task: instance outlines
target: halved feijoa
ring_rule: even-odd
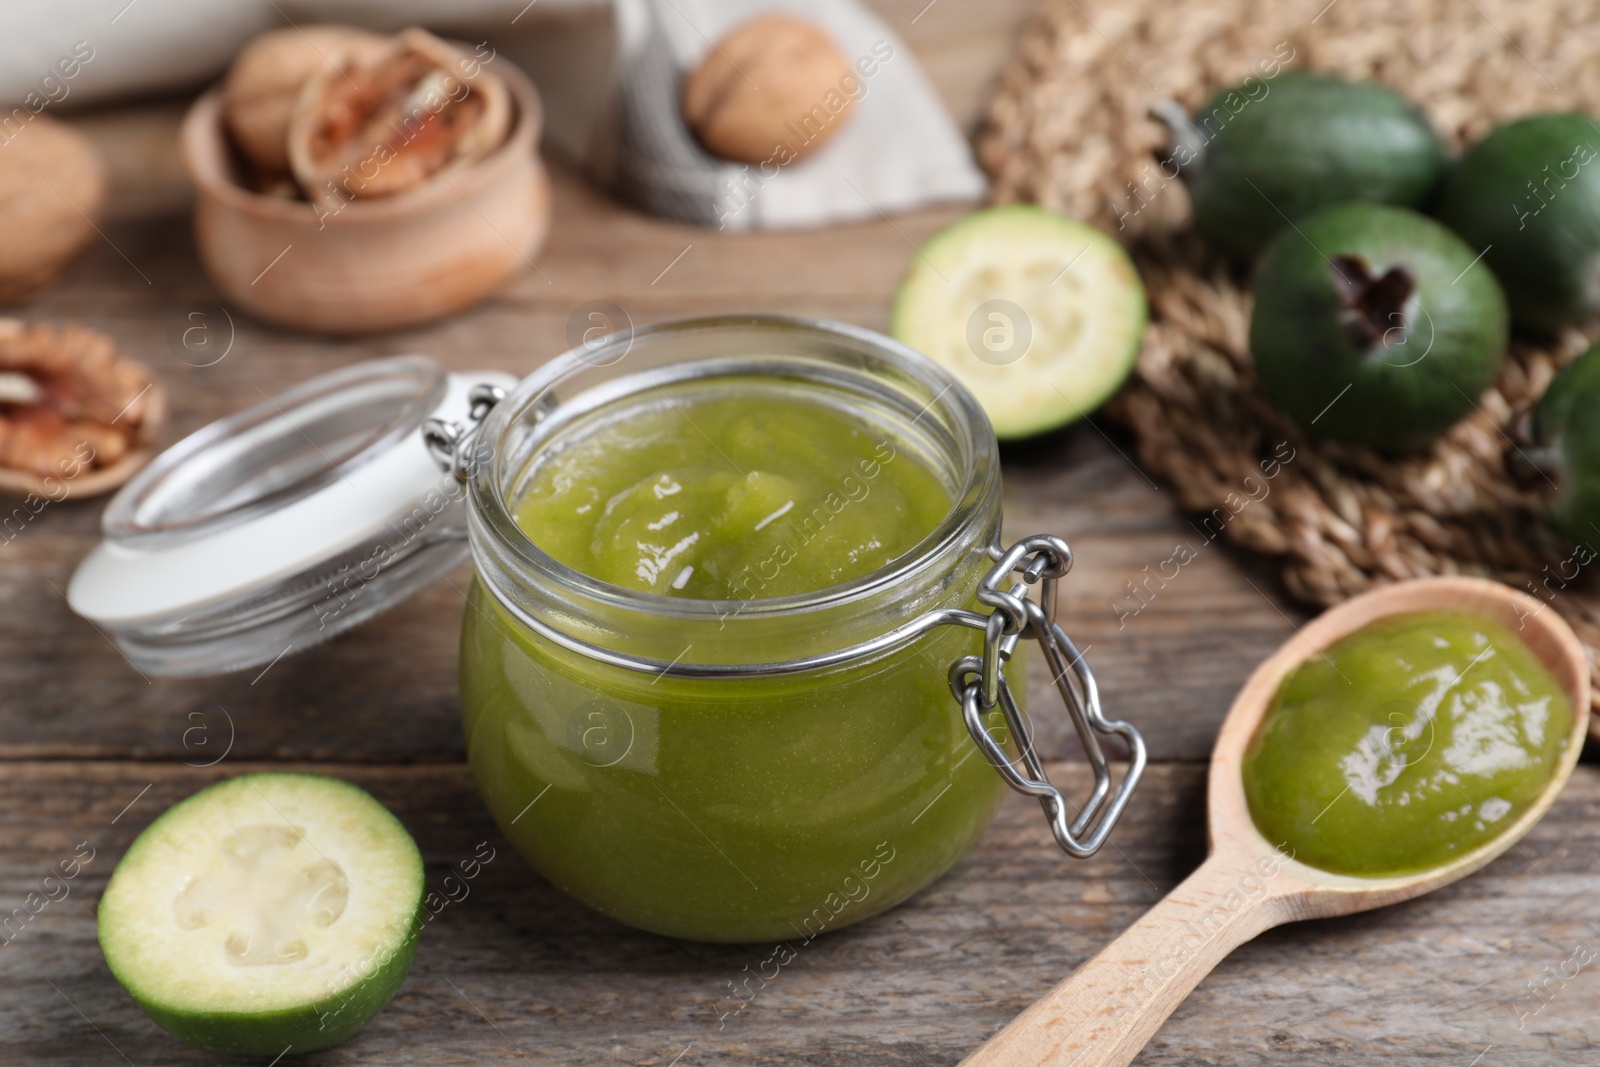
[[[952,372],[979,399],[1000,439],[1020,438],[1061,426],[1088,414],[1113,394],[1130,373],[1139,349],[1147,316],[1144,289],[1131,259],[1112,238],[1088,225],[1033,205],[1012,205],[976,211],[934,235],[912,260],[896,294],[891,321],[891,334]]]
[[[1324,209],[1281,233],[1269,246],[1256,268],[1249,344],[1257,374],[1267,394],[1305,429],[1320,436],[1390,451],[1416,448],[1433,439],[1471,410],[1481,392],[1496,380],[1508,340],[1508,311],[1498,283],[1469,246],[1443,226],[1405,208],[1357,202]]]
[[[1196,221],[1207,237],[1232,256],[1253,257],[1284,227],[1324,207],[1357,199],[1419,208],[1439,181],[1446,159],[1437,135],[1423,114],[1392,88],[1373,82],[1351,82],[1330,74],[1302,70],[1286,72],[1269,80],[1252,79],[1218,94],[1185,122],[1165,116],[1175,136],[1168,158],[1188,184]]]
[[[393,996],[411,964],[421,923],[424,876],[420,853],[400,822],[366,792],[342,780],[311,774],[261,772],[214,784],[176,804],[139,835],[114,871],[98,909],[99,940],[114,975],[158,1025],[193,1045],[216,1051],[272,1056],[333,1046],[361,1029]]]
[[[1600,147],[1600,127],[1590,115],[1577,112],[1535,115],[1498,127],[1468,151],[1442,187],[1436,214],[1483,256],[1504,287],[1513,317],[1520,326],[1547,333],[1600,314]]]

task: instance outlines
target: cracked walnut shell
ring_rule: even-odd
[[[373,59],[338,70],[324,70],[312,78],[301,93],[290,125],[288,150],[292,172],[309,199],[326,205],[392,196],[417,187],[450,167],[481,161],[504,142],[512,124],[512,101],[505,83],[473,57],[420,29],[409,29],[399,34],[385,52]]]
[[[151,458],[151,445],[165,413],[165,393],[146,366],[122,355],[107,335],[75,324],[59,326],[0,318],[0,489],[60,499],[66,495],[92,495],[121,485]]]
[[[256,37],[240,52],[231,65],[223,89],[225,121],[233,141],[251,165],[270,176],[287,174],[290,168],[288,148],[291,117],[305,84],[320,72],[369,60],[388,48],[387,38],[358,28],[331,24],[274,30]]]

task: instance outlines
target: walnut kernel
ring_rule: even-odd
[[[164,394],[146,366],[121,355],[107,335],[72,323],[61,327],[0,318],[0,487],[17,488],[32,479],[79,477],[82,473],[105,471],[127,461],[151,443],[164,414]]]

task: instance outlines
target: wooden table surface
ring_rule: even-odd
[[[1065,620],[1099,675],[1106,709],[1143,729],[1154,763],[1109,848],[1086,862],[1063,858],[1033,803],[1012,795],[973,853],[931,889],[888,914],[813,942],[736,1016],[730,990],[770,949],[684,944],[627,929],[584,910],[533,875],[492,827],[464,767],[454,680],[465,571],[354,633],[259,671],[199,680],[146,679],[65,603],[61,590],[98,533],[99,501],[53,503],[0,553],[0,915],[18,908],[59,860],[94,852],[66,898],[48,905],[0,948],[0,1064],[199,1063],[217,1060],[166,1036],[133,1005],[109,974],[95,941],[94,909],[107,877],[130,840],[169,804],[217,778],[268,767],[316,768],[358,782],[394,810],[422,846],[432,885],[483,839],[498,851],[470,892],[429,927],[409,978],[391,1006],[355,1039],[308,1063],[952,1064],[1099,948],[1187,874],[1204,855],[1203,769],[1217,725],[1245,675],[1304,619],[1266,567],[1201,539],[1109,428],[1085,424],[1007,455],[1006,504],[1009,532],[1052,531],[1072,543],[1078,566],[1063,588]],[[115,191],[105,235],[26,316],[89,322],[159,371],[173,393],[168,441],[316,372],[377,355],[423,350],[453,368],[492,367],[524,374],[564,347],[568,315],[590,299],[614,300],[638,323],[719,310],[790,311],[881,328],[910,247],[961,212],[953,207],[810,233],[722,235],[640,217],[556,170],[556,227],[538,266],[477,309],[428,328],[348,342],[297,335],[233,314],[231,353],[214,367],[190,367],[172,338],[199,315],[216,330],[230,330],[192,251],[186,187],[176,165],[177,101],[74,117],[112,156]],[[1381,913],[1272,931],[1225,961],[1162,1029],[1139,1063],[1595,1064],[1600,1027],[1600,848],[1600,770],[1586,763],[1547,819],[1516,849],[1467,882]],[[958,117],[973,121],[1027,4],[883,0],[877,5],[911,43]],[[1125,615],[1128,583],[1187,543],[1199,557],[1136,615]],[[1083,784],[1064,723],[1045,715],[1041,743],[1062,776]]]

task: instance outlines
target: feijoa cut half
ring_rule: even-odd
[[[1000,439],[1022,438],[1071,423],[1098,408],[1127,378],[1137,357],[1147,317],[1144,289],[1132,260],[1115,240],[1089,225],[1034,205],[1007,205],[973,212],[931,237],[912,260],[899,286],[891,316],[891,335],[948,369],[977,397]]]
[[[1185,121],[1162,113],[1174,133],[1168,161],[1187,182],[1197,225],[1211,241],[1236,259],[1254,258],[1280,230],[1326,206],[1358,199],[1420,208],[1438,184],[1446,163],[1444,148],[1425,116],[1395,90],[1375,82],[1346,80],[1330,74],[1301,70],[1285,72],[1272,79],[1252,79],[1219,93]]]
[[[1441,188],[1436,215],[1482,254],[1504,287],[1513,316],[1519,327],[1546,334],[1600,315],[1600,125],[1586,113],[1538,114],[1498,127],[1466,153]]]
[[[331,1046],[355,1034],[393,997],[411,964],[421,924],[424,876],[420,851],[399,821],[366,792],[342,780],[314,774],[260,772],[221,781],[173,805],[137,837],[112,874],[98,911],[99,940],[112,973],[158,1025],[191,1044],[210,1050],[273,1057]]]
[[[1499,372],[1508,340],[1509,316],[1499,285],[1468,245],[1440,224],[1405,208],[1357,202],[1324,209],[1282,233],[1271,243],[1256,267],[1249,344],[1257,374],[1266,394],[1309,433],[1395,453],[1424,446],[1468,413]]]

